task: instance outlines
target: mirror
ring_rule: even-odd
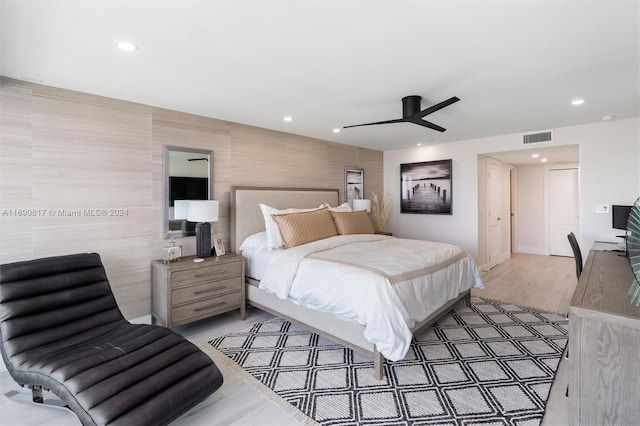
[[[165,238],[174,238],[195,235],[195,223],[186,221],[182,212],[183,203],[179,203],[180,200],[199,199],[208,200],[213,199],[212,164],[212,151],[178,147],[164,146],[164,195],[163,199],[164,219],[164,232]]]

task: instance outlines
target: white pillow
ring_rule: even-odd
[[[263,204],[258,204],[264,217],[268,248],[274,250],[283,249],[284,243],[279,228],[270,215],[277,214],[287,214],[311,211],[317,210],[322,207],[306,209],[294,208],[282,209],[282,210]]]
[[[251,249],[263,249],[268,247],[267,239],[267,235],[266,231],[262,231],[252,235],[248,236],[243,242],[239,248],[240,251]]]
[[[335,212],[349,212],[353,211],[351,207],[350,208],[349,203],[344,203],[336,207],[332,207],[328,204],[326,203],[321,206],[322,207],[328,207],[330,211]]]

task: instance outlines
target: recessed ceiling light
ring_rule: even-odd
[[[333,133],[339,133],[341,130],[338,128],[334,128],[333,131]]]
[[[292,117],[290,116],[285,116],[284,119],[284,121],[289,122],[293,121],[292,120]]]
[[[547,158],[543,158],[539,161],[543,162],[547,162],[549,160]]]
[[[421,146],[423,144],[421,143],[417,143],[417,146]]]
[[[532,154],[531,156],[534,158],[538,158],[539,156],[539,154]]]
[[[138,49],[137,46],[132,43],[123,41],[119,42],[118,42],[117,46],[122,50],[124,51],[131,52],[135,51]]]
[[[577,106],[584,104],[584,99],[574,99],[571,103],[572,105]]]

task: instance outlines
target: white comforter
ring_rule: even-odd
[[[475,261],[461,248],[453,245],[426,241],[401,239],[380,235],[344,235],[317,241],[300,246],[274,252],[260,284],[261,289],[309,308],[331,313],[342,319],[365,325],[364,337],[373,344],[388,359],[394,361],[402,359],[408,351],[412,336],[411,329],[417,321],[423,320],[452,298],[473,287],[479,288],[483,286]]]

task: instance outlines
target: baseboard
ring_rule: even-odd
[[[531,254],[542,255],[548,255],[548,254],[544,248],[534,247],[519,247],[517,253]]]

